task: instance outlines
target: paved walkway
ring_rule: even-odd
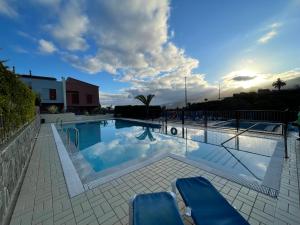
[[[18,200],[12,219],[10,224],[33,224],[47,225],[54,224],[79,224],[124,225],[128,224],[128,199],[136,193],[170,190],[171,181],[178,177],[183,177],[200,175],[208,178],[230,203],[235,206],[246,219],[252,224],[279,224],[300,224],[299,193],[300,156],[296,161],[296,151],[300,152],[300,144],[294,140],[289,140],[289,150],[290,158],[285,161],[282,176],[280,193],[278,199],[274,199],[222,178],[204,171],[185,163],[170,158],[166,158],[107,183],[85,192],[73,198],[69,198],[65,181],[56,148],[50,125],[42,125]],[[184,216],[185,224],[193,224],[190,218]],[[179,206],[183,213],[184,206],[183,201],[178,199]]]

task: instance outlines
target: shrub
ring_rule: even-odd
[[[52,105],[47,108],[47,109],[49,113],[53,114],[58,113],[58,107],[56,105]]]
[[[0,61],[0,113],[4,119],[3,123],[4,127],[8,128],[9,130],[16,129],[27,122],[31,121],[35,115],[35,94],[22,82],[18,78],[15,74],[8,70],[6,66],[4,65],[4,61]]]

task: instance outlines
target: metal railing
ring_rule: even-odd
[[[206,111],[202,110],[194,111],[177,109],[179,110],[166,110],[162,112],[162,117],[166,120],[176,121],[189,120],[194,121],[205,122],[205,120],[220,121],[225,121],[234,119],[254,121],[269,122],[279,122],[281,123],[285,121],[289,122],[294,121],[297,116],[297,111],[290,111],[284,110],[286,111],[272,110],[242,110],[220,111]]]
[[[296,119],[297,115],[297,111],[291,111],[287,110],[283,111],[269,110],[249,110],[215,111],[195,111],[180,109],[182,110],[176,109],[178,110],[166,110],[162,112],[162,116],[159,118],[163,118],[165,124],[167,125],[168,122],[179,122],[183,126],[190,121],[204,127],[224,128],[228,129],[235,128],[238,133],[240,129],[244,129],[242,133],[253,131],[258,132],[262,132],[272,134],[277,134],[283,136],[284,143],[285,149],[285,158],[288,158],[287,141],[288,128],[288,124]],[[274,132],[267,132],[256,129],[250,130],[258,125],[263,123],[268,123],[278,125],[276,129],[278,133]],[[233,122],[231,127],[220,125],[220,126],[215,122]],[[242,127],[241,123],[249,121],[256,123],[247,127]],[[279,130],[281,127],[281,131]]]
[[[60,125],[61,129],[62,127],[63,120],[58,117],[56,120],[55,125]]]
[[[221,143],[221,144],[224,148],[224,144],[232,140],[233,139],[234,139],[244,133],[248,131],[252,128],[256,126],[257,124],[256,122],[255,124],[242,131],[238,133],[232,137]]]
[[[76,148],[79,149],[79,130],[77,128],[71,127],[69,128],[67,128],[67,141],[68,147],[71,143],[71,138],[70,131],[73,130],[75,135],[75,138],[74,143]]]

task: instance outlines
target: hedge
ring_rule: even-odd
[[[114,113],[115,116],[118,117],[134,118],[138,119],[142,119],[146,118],[146,107],[143,105],[126,105],[124,106],[115,106]],[[150,106],[149,109],[149,113],[148,118],[156,118],[160,117],[162,111],[160,106]]]
[[[11,131],[17,129],[25,123],[30,121],[34,118],[35,114],[35,95],[25,84],[21,82],[15,74],[8,70],[2,61],[0,61],[0,115],[2,118],[1,125],[6,131]]]

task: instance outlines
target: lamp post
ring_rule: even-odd
[[[219,95],[218,99],[220,100],[221,98],[221,94],[220,91],[221,93],[220,86],[220,81],[219,83]]]

